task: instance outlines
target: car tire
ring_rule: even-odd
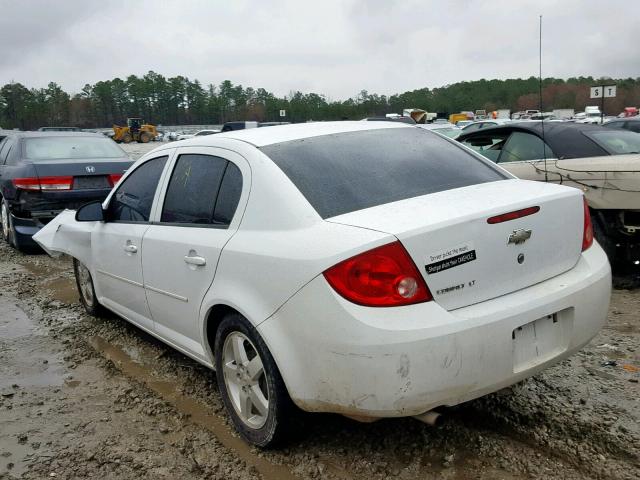
[[[237,312],[226,316],[222,321],[216,333],[214,345],[216,374],[218,386],[227,411],[236,429],[244,440],[259,447],[272,447],[282,441],[289,432],[292,415],[295,409],[274,360],[262,338],[248,320]]]
[[[0,215],[0,234],[5,241],[12,247],[16,248],[15,239],[15,233],[8,206],[7,201],[1,198]]]
[[[91,273],[86,266],[76,259],[74,257],[73,263],[75,278],[81,304],[90,315],[95,316],[102,316],[104,313],[104,307],[98,302]]]

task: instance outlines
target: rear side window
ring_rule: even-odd
[[[343,133],[302,139],[263,147],[262,151],[274,161],[297,187],[323,219],[383,204],[437,192],[482,183],[503,180],[506,176],[450,141],[434,133],[418,128],[406,127]]]
[[[211,224],[216,200],[222,179],[227,165],[227,161],[219,157],[195,154],[183,154],[178,158],[168,186],[160,221],[170,223],[203,224]]]
[[[232,163],[228,163],[220,188],[215,208],[214,217],[214,223],[219,224],[226,225],[230,224],[237,207],[240,197],[242,189],[242,178],[241,173],[237,166]]]
[[[230,224],[238,204],[242,188],[242,178],[241,173],[237,166],[222,158],[208,155],[186,154],[179,157],[169,182],[160,221],[167,223],[226,226]]]
[[[107,220],[115,222],[148,222],[154,197],[158,184],[161,175],[168,157],[164,156],[153,159],[146,162],[141,165],[126,178],[119,186],[112,198],[108,207]]]

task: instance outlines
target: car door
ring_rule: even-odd
[[[149,228],[152,206],[157,193],[159,184],[168,156],[161,156],[150,159],[139,165],[129,175],[124,178],[110,198],[105,213],[105,222],[98,223],[92,233],[92,260],[94,265],[96,292],[101,303],[131,321],[152,331],[153,325],[145,294],[141,257],[142,238],[145,231]]]
[[[241,205],[245,205],[248,188],[249,168],[242,156],[221,149],[202,147],[187,147],[178,149],[163,188],[155,221],[143,235],[142,261],[147,299],[155,325],[156,333],[175,346],[197,357],[205,358],[199,320],[200,306],[203,298],[213,281],[220,254],[225,245],[237,230],[240,220]]]

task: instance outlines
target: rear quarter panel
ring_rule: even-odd
[[[591,208],[598,209],[617,209],[624,210],[640,208],[640,155],[631,154],[558,160],[553,159],[541,160],[507,163],[501,166],[519,178],[537,181],[546,181],[576,188],[582,190]]]

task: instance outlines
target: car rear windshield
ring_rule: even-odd
[[[40,160],[50,160],[48,161],[75,159],[114,158],[126,158],[126,154],[110,139],[103,137],[64,136],[56,137],[38,137],[25,139],[24,146],[24,152],[25,158],[37,161]]]
[[[602,130],[585,132],[585,134],[592,139],[605,150],[612,155],[634,153],[640,153],[640,133],[619,129],[614,130]]]
[[[417,128],[406,127],[354,132],[321,136],[286,142],[263,147],[262,151],[278,165],[312,205],[323,219],[383,204],[432,193],[482,183],[503,180],[506,176],[458,146],[434,133]]]

